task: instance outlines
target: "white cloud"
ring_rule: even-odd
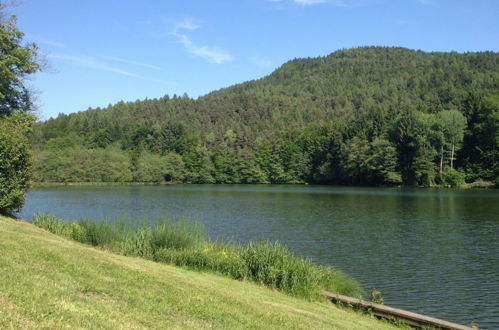
[[[200,25],[195,23],[189,19],[188,19],[176,24],[174,31],[170,34],[177,38],[179,42],[183,45],[188,52],[196,56],[207,59],[209,61],[216,64],[221,64],[225,62],[233,60],[233,56],[227,51],[218,47],[211,46],[207,46],[203,45],[201,46],[194,43],[187,34],[178,32],[181,29],[183,29],[191,31],[199,29]]]
[[[129,60],[118,57],[112,56],[103,56],[102,58],[117,62],[134,65],[148,68],[162,71],[164,70],[162,68],[158,66],[145,63],[137,61]]]
[[[60,48],[64,48],[65,46],[63,43],[52,40],[47,39],[37,36],[27,34],[26,37],[28,39],[35,42],[42,44],[44,44]]]

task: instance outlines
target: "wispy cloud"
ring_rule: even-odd
[[[327,2],[327,0],[290,0],[293,2],[300,5],[305,6],[322,3]],[[268,0],[266,1],[273,2],[282,2],[285,0]]]
[[[418,0],[416,1],[423,5],[434,5],[434,1],[432,0]]]
[[[337,7],[356,7],[368,4],[370,2],[373,0],[266,0],[272,2],[279,2],[290,1],[298,5],[303,6],[308,6],[327,3]],[[429,2],[433,0],[416,0],[421,1]]]
[[[256,55],[249,58],[251,62],[255,65],[259,67],[267,68],[271,66],[272,66],[272,62],[269,60],[258,55]]]
[[[191,31],[199,29],[201,26],[197,23],[195,23],[191,18],[187,18],[182,21],[178,22],[176,25],[176,30],[180,29],[184,29],[191,30]]]
[[[163,71],[163,69],[161,67],[154,65],[137,61],[129,60],[118,57],[112,56],[102,56],[102,58],[113,61],[122,63],[134,65],[152,69],[157,70]]]
[[[66,46],[62,43],[57,41],[51,40],[37,36],[28,34],[27,33],[26,38],[37,43],[43,44],[60,48],[64,48]]]
[[[327,2],[326,0],[292,0],[296,3],[300,5],[306,6],[315,4]]]
[[[184,47],[188,52],[194,55],[199,57],[204,58],[213,63],[220,64],[229,61],[233,60],[233,56],[227,51],[218,47],[208,46],[201,46],[194,43],[189,36],[185,33],[179,32],[179,30],[184,30],[193,31],[199,29],[201,26],[195,23],[189,19],[187,19],[176,24],[174,29],[171,35],[177,38],[177,39]]]
[[[86,67],[98,70],[110,72],[129,77],[162,84],[169,85],[177,85],[177,83],[173,81],[152,78],[146,77],[127,71],[117,68],[99,60],[91,57],[76,56],[64,54],[47,54],[46,57],[67,61]],[[144,63],[137,62],[125,60],[120,58],[113,58],[115,61],[120,62],[135,64],[139,63],[143,65]],[[100,58],[106,58],[105,56]]]
[[[47,57],[52,58],[59,59],[72,62],[87,67],[99,70],[111,72],[130,77],[138,78],[142,78],[140,75],[133,73],[114,67],[90,57],[85,57],[68,55],[60,54],[48,54]]]

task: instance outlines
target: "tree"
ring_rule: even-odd
[[[443,145],[448,147],[450,150],[450,166],[452,170],[454,167],[454,156],[456,152],[459,148],[461,142],[463,141],[464,133],[467,123],[466,118],[459,112],[455,110],[451,110],[447,111],[443,111],[438,113],[438,119],[442,127],[442,131],[444,139]]]
[[[467,127],[464,135],[462,148],[459,152],[456,162],[458,166],[464,168],[467,173],[467,179],[470,180],[484,179],[494,181],[499,175],[499,91],[485,98],[481,93],[470,92],[463,105],[463,112],[467,119]]]
[[[417,185],[417,179],[415,171],[414,164],[417,152],[417,142],[413,132],[415,131],[416,121],[416,116],[414,111],[409,110],[404,113],[401,116],[395,123],[391,133],[392,139],[396,145],[398,164],[401,174],[403,183],[406,185]]]
[[[34,120],[34,116],[26,114],[32,107],[31,95],[22,80],[28,75],[34,73],[42,69],[36,60],[37,48],[34,44],[21,45],[23,33],[16,28],[16,20],[14,16],[5,19],[0,6],[0,213],[6,214],[23,206],[24,202],[24,193],[28,186],[31,173],[30,153],[26,136]]]
[[[37,60],[37,56],[38,48],[34,43],[29,43],[23,46],[22,41],[23,33],[16,28],[16,19],[14,15],[6,20],[0,19],[0,116],[16,113],[23,113],[31,110],[33,106],[32,98],[31,94],[24,84],[24,79],[29,75],[41,70],[41,66]]]

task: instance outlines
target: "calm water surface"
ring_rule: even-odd
[[[123,214],[134,217],[155,219],[163,215],[203,220],[208,234],[214,239],[245,241],[262,239],[283,241],[297,255],[308,257],[318,263],[338,266],[360,281],[369,293],[374,286],[382,291],[385,304],[465,324],[475,320],[481,328],[499,328],[499,190],[476,190],[377,188],[352,188],[316,186],[251,185],[179,185],[175,186],[77,186],[37,189],[28,192],[25,206],[20,213],[21,218],[30,219],[34,213],[47,213],[70,219],[90,218],[111,220]]]

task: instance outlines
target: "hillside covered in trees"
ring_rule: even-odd
[[[186,96],[167,96],[157,99],[127,102],[57,117],[35,125],[31,139],[33,145],[35,181],[47,182],[134,182],[245,183],[298,183],[376,185],[394,184],[423,185],[446,184],[456,185],[481,179],[497,182],[499,150],[499,54],[493,52],[471,53],[430,53],[400,48],[366,47],[337,51],[325,57],[292,60],[276,70],[269,76],[216,91],[196,99]]]

